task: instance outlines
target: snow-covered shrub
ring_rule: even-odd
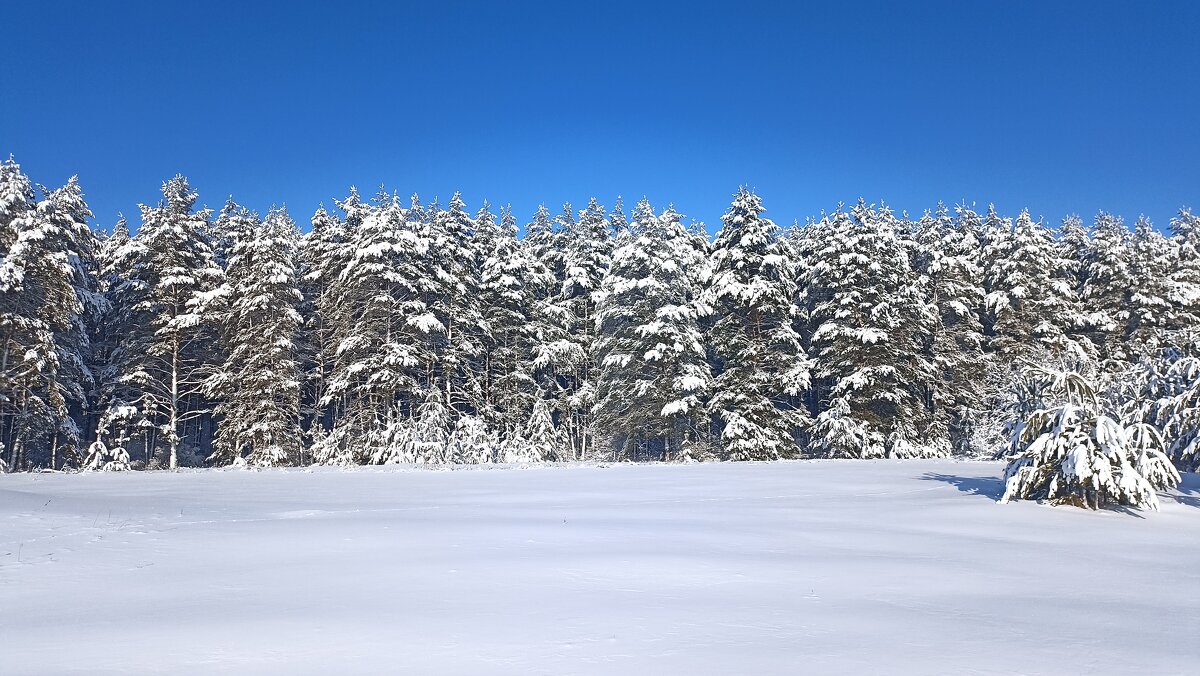
[[[492,462],[494,452],[498,444],[496,436],[489,428],[487,424],[479,417],[467,415],[460,418],[448,442],[450,459],[452,463],[463,464],[484,464]]]
[[[568,443],[562,431],[555,427],[546,399],[538,399],[534,406],[531,416],[523,430],[510,436],[500,449],[501,462],[517,463],[551,461],[568,459],[570,455]]]
[[[844,398],[838,397],[833,400],[828,408],[820,413],[809,428],[810,448],[820,456],[834,458],[881,458],[885,456],[884,438],[879,433],[871,431],[859,420],[851,416],[849,403]]]
[[[84,471],[125,471],[130,469],[130,458],[128,452],[121,445],[110,449],[102,440],[97,440],[90,445],[88,455],[84,462],[83,467]]]
[[[129,454],[126,447],[130,438],[142,420],[141,412],[135,407],[123,404],[109,406],[100,418],[97,428],[97,440],[90,445],[87,456],[82,464],[82,469],[90,471],[122,471],[131,469]]]
[[[1158,509],[1156,491],[1177,485],[1180,477],[1163,452],[1162,440],[1153,428],[1139,421],[1127,424],[1114,419],[1102,405],[1094,384],[1074,371],[1052,371],[1038,366],[1027,370],[1030,382],[1044,385],[1043,393],[1053,401],[1043,403],[1014,427],[1010,443],[1012,458],[1005,472],[1005,491],[1001,501],[1032,499],[1096,509],[1111,503],[1142,508]]]

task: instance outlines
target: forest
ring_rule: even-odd
[[[138,219],[96,229],[77,178],[56,189],[36,186],[12,158],[0,165],[0,464],[5,470],[148,469],[188,466],[599,461],[684,461],[825,458],[998,457],[1028,452],[1037,422],[1060,432],[1074,423],[1103,448],[1105,424],[1141,457],[1170,458],[1163,475],[1200,466],[1200,321],[1200,219],[1185,207],[1162,231],[1142,217],[1131,226],[1103,211],[1087,223],[1074,214],[1053,225],[974,206],[940,204],[916,218],[861,200],[784,228],[771,221],[754,190],[738,188],[715,236],[668,205],[634,204],[541,207],[524,223],[509,208],[469,207],[457,193],[445,204],[384,191],[365,199],[354,189],[299,227],[284,207],[259,215],[230,199],[218,210],[197,207],[199,197],[182,175],[163,182],[161,202],[139,206]]]

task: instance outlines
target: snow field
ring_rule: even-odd
[[[1200,478],[1190,473],[1157,513],[1096,512],[1026,503],[999,505],[1001,464],[922,460],[539,467],[440,471],[391,469],[152,472],[0,475],[0,641],[4,674],[305,674],[350,673],[465,674],[1194,674],[1200,659]]]

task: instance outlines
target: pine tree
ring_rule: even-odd
[[[57,272],[64,275],[57,283],[71,286],[74,298],[72,303],[56,308],[44,308],[53,314],[57,367],[49,384],[51,389],[62,393],[62,404],[54,418],[49,441],[49,466],[54,469],[66,462],[77,466],[83,459],[84,435],[75,418],[75,413],[89,410],[95,386],[89,326],[105,309],[104,299],[97,291],[96,237],[86,223],[92,214],[84,199],[77,177],[71,177],[66,185],[54,190],[42,189],[46,197],[38,206],[38,215],[46,222],[42,234],[42,250],[37,256],[47,262],[53,258],[61,267]],[[53,275],[41,275],[48,279]]]
[[[436,342],[432,347],[437,362],[433,367],[451,417],[478,404],[482,399],[479,380],[475,371],[482,348],[484,326],[478,303],[479,279],[482,257],[474,242],[475,225],[468,213],[459,193],[455,193],[445,210],[435,210],[431,223],[428,281],[434,286],[426,302],[442,328],[436,335]]]
[[[1014,224],[1009,227],[1007,219],[998,219],[990,209],[988,221],[999,224],[989,227],[990,240],[984,252],[986,304],[984,323],[988,348],[1002,359],[1011,361],[1027,356],[1042,348],[1057,351],[1086,351],[1068,336],[1081,323],[1078,294],[1068,277],[1070,264],[1061,252],[1049,230],[1033,220],[1026,210],[1021,213]]]
[[[364,447],[363,438],[380,438],[381,431],[413,416],[437,358],[433,348],[446,330],[427,302],[436,292],[434,281],[427,276],[430,241],[421,221],[413,221],[419,204],[406,212],[392,195],[381,194],[373,207],[361,204],[354,193],[339,205],[354,236],[348,261],[319,300],[319,308],[329,327],[326,360],[330,373],[321,404],[334,407],[337,413],[333,430],[317,451],[319,461],[340,464],[364,462],[374,457],[390,457],[392,450]]]
[[[493,455],[499,447],[499,439],[495,432],[482,418],[472,415],[462,415],[458,420],[447,442],[449,462],[457,464],[486,464],[493,462]]]
[[[0,463],[13,469],[47,461],[56,467],[63,451],[79,457],[81,434],[70,414],[71,408],[84,408],[91,377],[86,365],[89,355],[84,313],[90,310],[93,240],[85,220],[91,216],[75,178],[62,188],[52,191],[42,189],[47,198],[37,203],[32,185],[12,159],[0,164]]]
[[[516,222],[510,210],[506,209],[494,234],[481,270],[479,298],[483,324],[487,327],[487,338],[484,344],[482,375],[483,413],[493,426],[507,435],[517,432],[532,410],[537,393],[534,361],[539,340],[545,329],[539,306],[554,283],[553,275],[517,236]]]
[[[1132,380],[1138,384],[1130,396],[1140,418],[1155,428],[1163,439],[1168,455],[1180,470],[1194,472],[1200,470],[1200,359],[1195,335],[1174,334],[1173,338],[1179,344],[1164,348],[1161,352],[1140,362],[1134,370]]]
[[[556,271],[560,285],[556,292],[544,303],[542,312],[548,329],[536,363],[539,367],[548,371],[550,383],[556,392],[557,407],[575,460],[591,456],[594,450],[591,414],[595,401],[596,356],[595,352],[596,304],[601,282],[610,262],[612,243],[604,208],[593,198],[576,221],[569,204],[564,206],[564,213],[558,220],[559,231],[552,247],[543,249],[542,258],[548,267]],[[544,237],[539,223],[531,236]],[[543,245],[534,241],[535,250]]]
[[[622,237],[603,282],[597,309],[598,400],[595,408],[597,425],[610,439],[616,457],[634,459],[647,457],[642,447],[665,460],[684,451],[684,444],[696,440],[696,431],[711,378],[698,321],[698,289],[693,284],[693,269],[700,264],[689,233],[673,208],[656,217],[650,203],[644,199],[636,206],[630,236]]]
[[[1169,229],[1175,249],[1175,257],[1170,275],[1171,282],[1174,288],[1171,295],[1174,319],[1172,329],[1176,330],[1192,328],[1200,324],[1200,216],[1196,216],[1190,209],[1184,208],[1171,220]]]
[[[548,401],[539,396],[536,400],[530,417],[520,435],[515,435],[506,440],[501,448],[501,461],[507,463],[519,463],[569,460],[572,453],[569,443],[562,431],[554,425]]]
[[[1122,311],[1126,318],[1123,335],[1130,362],[1151,356],[1164,346],[1161,342],[1163,332],[1180,325],[1172,298],[1170,274],[1173,252],[1170,242],[1154,228],[1148,219],[1142,217],[1137,220],[1129,246],[1127,291]]]
[[[208,462],[223,464],[243,462],[252,466],[274,466],[298,463],[300,455],[300,377],[297,338],[302,320],[296,308],[301,301],[296,270],[297,230],[284,209],[273,209],[263,222],[238,230],[228,257],[220,322],[225,362],[208,380],[207,389],[219,402],[215,410],[219,423],[214,452]]]
[[[168,467],[175,470],[180,465],[180,450],[185,438],[199,431],[199,419],[209,413],[202,386],[214,363],[214,355],[206,348],[214,342],[211,337],[215,327],[207,314],[212,295],[223,277],[204,235],[210,215],[209,210],[192,211],[197,197],[183,176],[177,176],[163,184],[164,201],[155,207],[141,205],[142,223],[137,234],[138,246],[130,254],[136,257],[127,283],[139,297],[131,308],[143,323],[135,331],[145,337],[145,353],[131,354],[126,350],[121,379],[139,393],[138,406],[151,427],[146,429],[145,446],[149,455],[161,448],[166,454]],[[200,440],[193,438],[188,450],[199,450]]]
[[[1129,320],[1127,296],[1133,292],[1129,285],[1129,254],[1128,247],[1129,233],[1121,218],[1101,211],[1096,218],[1079,260],[1082,271],[1081,303],[1086,309],[1084,321],[1089,337],[1097,347],[1101,358],[1125,361],[1128,357],[1125,328]]]
[[[303,320],[297,345],[302,377],[301,400],[301,425],[311,445],[318,445],[332,427],[333,408],[322,403],[329,375],[330,325],[325,314],[334,308],[323,305],[322,301],[349,259],[352,236],[348,225],[321,206],[312,214],[310,231],[300,237],[297,261],[301,300],[298,310]]]
[[[957,208],[957,218],[952,217],[945,205],[939,204],[934,214],[927,213],[918,224],[917,237],[920,249],[916,269],[928,279],[928,301],[938,309],[932,328],[933,365],[936,381],[931,392],[927,393],[933,405],[937,428],[946,430],[953,450],[962,454],[979,454],[981,450],[972,447],[972,436],[980,412],[985,405],[982,385],[989,363],[983,351],[982,323],[979,317],[984,304],[983,299],[981,223],[976,213],[964,205]]]
[[[1078,373],[1034,367],[1027,370],[1027,377],[1041,382],[1035,386],[1051,399],[1036,409],[1014,429],[1011,445],[1013,457],[1005,472],[1006,489],[1001,502],[1017,499],[1033,499],[1097,509],[1109,503],[1157,509],[1156,491],[1178,485],[1180,477],[1162,451],[1162,440],[1152,427],[1140,422],[1127,423],[1114,418],[1102,405],[1094,384]]]
[[[806,412],[799,404],[798,396],[809,386],[809,362],[793,324],[795,287],[792,271],[779,238],[779,227],[762,215],[764,209],[758,196],[745,188],[740,188],[722,219],[724,227],[717,233],[711,252],[711,271],[702,301],[710,313],[708,333],[714,367],[713,394],[708,407],[719,423],[722,456],[732,460],[762,460],[793,457],[799,452],[794,436],[808,421]]]
[[[833,457],[909,457],[945,454],[949,449],[948,430],[935,427],[932,396],[936,369],[933,340],[938,318],[937,307],[928,301],[925,281],[912,269],[909,251],[899,233],[906,232],[886,207],[878,211],[860,201],[850,215],[840,210],[819,225],[825,246],[817,253],[809,284],[820,294],[811,312],[812,344],[816,360],[815,372],[822,392],[827,392],[829,402],[817,417],[810,436],[814,452]],[[852,435],[838,432],[857,426]],[[850,438],[862,445],[847,445]]]

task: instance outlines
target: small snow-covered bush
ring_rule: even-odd
[[[97,440],[90,445],[87,456],[81,467],[86,471],[123,471],[132,469],[129,454],[126,447],[134,429],[142,419],[137,408],[129,405],[120,404],[109,407],[100,418],[97,429]]]
[[[501,462],[516,463],[552,461],[569,458],[569,451],[567,443],[561,431],[554,424],[547,402],[539,398],[534,405],[530,418],[523,430],[510,436],[500,449]]]
[[[131,470],[129,453],[121,445],[110,449],[101,439],[90,444],[88,456],[83,465],[84,471],[122,471]]]
[[[484,420],[476,416],[465,415],[459,419],[451,436],[448,443],[451,462],[458,464],[484,464],[492,462],[494,449],[499,445],[495,434],[491,431]]]
[[[1112,504],[1154,509],[1158,506],[1156,491],[1177,485],[1180,478],[1164,452],[1161,438],[1154,428],[1139,421],[1126,424],[1116,419],[1105,410],[1092,383],[1078,373],[1033,367],[1026,371],[1031,381],[1041,381],[1042,395],[1052,402],[1044,402],[1014,427],[1010,443],[1011,459],[1005,473],[1005,491],[1001,500],[1030,499],[1097,509]]]

